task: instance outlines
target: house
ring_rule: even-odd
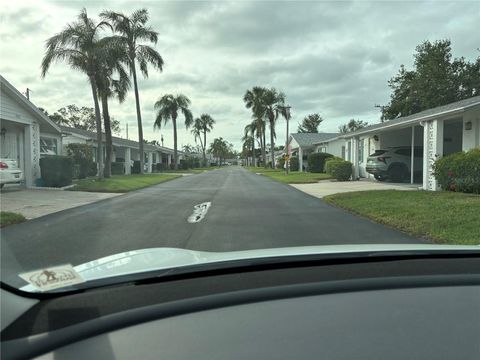
[[[317,151],[317,146],[315,145],[336,137],[340,134],[336,133],[292,133],[289,137],[288,143],[290,155],[298,157],[299,163],[299,171],[302,171],[307,168],[307,162],[308,154],[312,153]]]
[[[457,152],[464,151],[480,146],[480,96],[474,97],[424,111],[408,116],[369,126],[341,136],[345,141],[345,153],[343,157],[353,163],[354,178],[371,177],[365,170],[368,155],[379,149],[386,149],[390,147],[405,146],[411,147],[411,161],[410,168],[420,167],[414,162],[420,160],[414,156],[414,149],[420,149],[424,156],[420,158],[422,173],[422,189],[427,190],[438,190],[439,186],[433,174],[433,164],[437,158]],[[414,184],[414,175],[411,171],[410,182]]]
[[[326,139],[314,144],[315,148],[315,152],[322,152],[331,154],[338,157],[345,158],[345,150],[346,152],[345,143],[345,139],[339,135],[337,136]]]
[[[60,154],[62,147],[62,142],[61,129],[21,93],[2,76],[0,74],[0,144],[0,157],[16,159],[19,166],[24,173],[25,183],[27,187],[35,186],[36,180],[41,177],[40,166],[40,158],[45,155]]]
[[[131,174],[131,161],[140,160],[139,142],[118,137],[112,136],[113,151],[112,158],[112,162],[124,162],[125,174]],[[61,126],[63,141],[63,154],[67,155],[67,146],[72,143],[84,143],[92,145],[93,149],[93,161],[96,162],[97,133],[81,129]],[[151,173],[154,169],[154,164],[163,163],[168,169],[173,160],[173,149],[151,144],[144,143],[144,162],[146,166],[146,172]],[[183,158],[184,153],[178,150],[179,160]],[[105,157],[105,134],[103,134],[103,148]]]

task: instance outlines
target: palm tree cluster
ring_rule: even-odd
[[[83,9],[78,16],[77,20],[68,24],[63,30],[46,41],[46,50],[41,66],[41,75],[45,77],[51,65],[57,61],[64,61],[73,69],[81,72],[87,75],[91,89],[94,105],[96,122],[98,175],[100,179],[104,176],[109,177],[111,173],[111,156],[113,152],[108,100],[114,97],[123,102],[131,85],[130,75],[133,79],[137,114],[140,154],[143,154],[143,131],[136,69],[137,63],[144,77],[148,77],[148,64],[162,72],[164,62],[160,54],[152,47],[141,42],[157,43],[158,35],[147,23],[149,18],[147,9],[136,10],[129,16],[114,11],[105,11],[100,14],[101,20],[97,22],[88,16],[86,9]],[[102,115],[104,120],[106,150],[105,167],[103,163],[102,132]],[[140,172],[144,171],[144,157],[140,156]],[[102,114],[100,110],[99,99],[102,104]]]
[[[288,111],[289,107],[285,103],[286,98],[284,93],[273,88],[268,88],[256,86],[249,90],[247,90],[243,98],[246,107],[252,110],[252,122],[245,126],[243,139],[244,143],[252,144],[252,152],[254,159],[254,166],[256,166],[255,145],[255,140],[258,139],[261,150],[264,167],[267,167],[266,150],[266,130],[267,124],[269,125],[270,139],[270,144],[271,166],[274,167],[275,161],[274,151],[276,134],[275,133],[275,128],[277,120],[281,116],[287,119],[289,115]]]
[[[227,158],[236,156],[233,150],[233,145],[221,137],[218,138],[217,139],[216,137],[210,145],[209,151],[217,160],[219,165],[223,165],[222,164]]]

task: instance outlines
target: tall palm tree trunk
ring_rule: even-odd
[[[204,129],[204,133],[203,150],[203,162],[205,167],[207,166],[206,153],[206,132]]]
[[[256,167],[256,163],[255,146],[255,137],[253,133],[252,135],[252,154],[253,166]]]
[[[91,87],[94,103],[95,117],[96,121],[97,143],[97,158],[98,176],[99,181],[104,178],[103,169],[103,154],[101,120],[99,104],[98,100],[97,93],[95,78],[92,74],[90,80]]]
[[[133,58],[131,68],[132,66],[132,74],[134,82],[134,89],[136,105],[137,118],[138,130],[139,143],[140,163],[140,174],[144,174],[144,152],[143,135],[143,131],[141,113],[140,105],[138,88],[136,72],[135,60]]]
[[[105,163],[104,174],[105,178],[111,178],[111,162],[113,150],[112,138],[111,125],[111,120],[109,115],[108,100],[107,96],[104,94],[102,94],[102,100],[101,98],[105,133],[106,150]]]
[[[270,146],[271,156],[272,165],[271,166],[273,170],[275,167],[274,146],[274,125],[273,121],[270,121],[270,138],[271,142]]]
[[[262,154],[264,166],[264,168],[267,168],[266,148],[266,132],[265,125],[263,125],[262,134],[263,139]]]
[[[176,116],[174,115],[173,114],[172,119],[174,135],[174,169],[177,170],[178,170],[178,164],[177,145],[177,131],[176,120]]]

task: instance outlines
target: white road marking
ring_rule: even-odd
[[[201,221],[206,215],[211,205],[211,202],[205,202],[194,206],[193,213],[191,214],[187,220],[190,223],[196,223]]]

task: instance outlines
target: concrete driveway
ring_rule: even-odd
[[[123,194],[82,192],[55,190],[37,189],[26,189],[21,186],[6,186],[1,190],[0,197],[0,205],[1,211],[7,211],[20,213],[28,219],[32,219],[60,211],[99,201],[105,199],[121,195]]]
[[[363,179],[359,181],[353,181],[341,182],[329,180],[323,180],[317,183],[311,184],[292,184],[290,185],[308,194],[322,199],[325,196],[338,193],[374,190],[389,190],[414,191],[419,189],[420,184],[411,184],[389,183],[375,181],[371,180]]]

